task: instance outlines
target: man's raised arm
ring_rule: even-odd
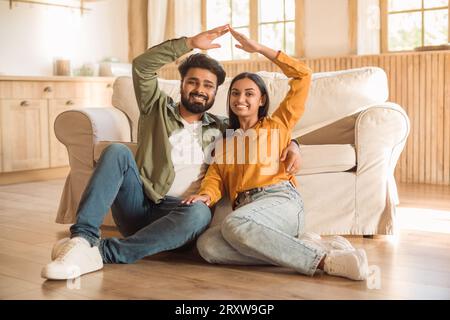
[[[141,113],[146,114],[155,106],[161,102],[165,104],[166,95],[158,88],[157,71],[163,66],[174,61],[191,50],[191,49],[187,44],[187,37],[176,39],[168,40],[151,48],[133,60],[133,65],[132,72],[134,88],[137,101]]]

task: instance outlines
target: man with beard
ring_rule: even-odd
[[[133,83],[140,112],[137,153],[136,158],[124,144],[112,144],[105,149],[83,194],[77,212],[77,221],[70,229],[72,237],[57,241],[52,252],[52,262],[44,267],[41,274],[45,279],[69,279],[101,269],[104,263],[132,263],[144,257],[183,246],[193,240],[206,229],[211,219],[211,212],[208,206],[202,202],[185,205],[180,202],[186,195],[196,192],[206,171],[205,152],[214,135],[204,134],[215,130],[221,133],[228,127],[224,119],[205,112],[213,106],[217,89],[225,81],[225,72],[218,62],[203,54],[195,54],[188,57],[179,67],[181,78],[181,102],[177,104],[158,87],[157,70],[195,48],[205,50],[221,47],[211,42],[230,30],[227,25],[191,37],[166,41],[148,50],[133,61]],[[100,227],[110,207],[117,227],[124,238],[100,238]],[[292,152],[286,159],[286,167],[296,170],[299,165],[298,146],[291,146]]]

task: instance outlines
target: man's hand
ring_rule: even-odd
[[[207,50],[215,48],[219,48],[222,47],[218,44],[211,43],[216,39],[221,36],[225,34],[229,31],[229,24],[222,26],[200,33],[192,37],[187,38],[187,44],[189,48],[193,49],[195,48],[203,50]]]
[[[200,195],[196,194],[187,197],[180,203],[184,204],[188,204],[188,205],[198,201],[201,201],[208,205],[208,207],[211,201],[210,197],[207,195]]]
[[[286,172],[290,174],[294,174],[298,172],[301,166],[301,156],[299,146],[295,143],[291,141],[289,145],[284,149],[281,155],[280,160],[280,161],[285,163]]]

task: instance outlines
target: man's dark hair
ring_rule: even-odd
[[[181,76],[181,80],[183,80],[190,68],[199,68],[208,70],[217,76],[217,87],[221,85],[225,81],[226,73],[221,64],[217,60],[213,59],[205,54],[200,53],[196,53],[189,56],[179,65],[178,69]]]

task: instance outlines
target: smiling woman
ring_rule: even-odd
[[[210,263],[231,264],[268,264],[290,268],[301,274],[313,276],[317,270],[322,270],[328,274],[355,280],[365,280],[368,275],[368,265],[366,253],[363,249],[355,249],[344,237],[336,236],[330,247],[319,235],[305,232],[305,214],[302,196],[297,189],[298,183],[295,175],[284,166],[279,164],[284,148],[290,143],[292,130],[305,111],[305,104],[311,83],[312,71],[302,62],[285,54],[257,42],[229,27],[229,31],[238,43],[237,48],[249,53],[259,53],[278,66],[286,77],[290,78],[288,91],[273,113],[268,117],[268,91],[262,79],[257,74],[243,73],[232,80],[228,95],[228,106],[232,130],[227,130],[223,139],[218,139],[215,145],[214,161],[209,167],[197,193],[185,197],[182,203],[191,206],[202,203],[212,207],[226,195],[232,204],[232,210],[219,226],[200,235],[197,246],[201,256]]]
[[[230,89],[227,102],[230,122],[230,128],[237,130],[241,125],[238,117],[247,118],[248,122],[253,123],[267,115],[270,103],[270,100],[266,86],[263,80],[257,74],[244,72],[233,78],[233,80],[230,85]],[[251,118],[256,116],[256,121]],[[258,109],[257,113],[252,109]]]

